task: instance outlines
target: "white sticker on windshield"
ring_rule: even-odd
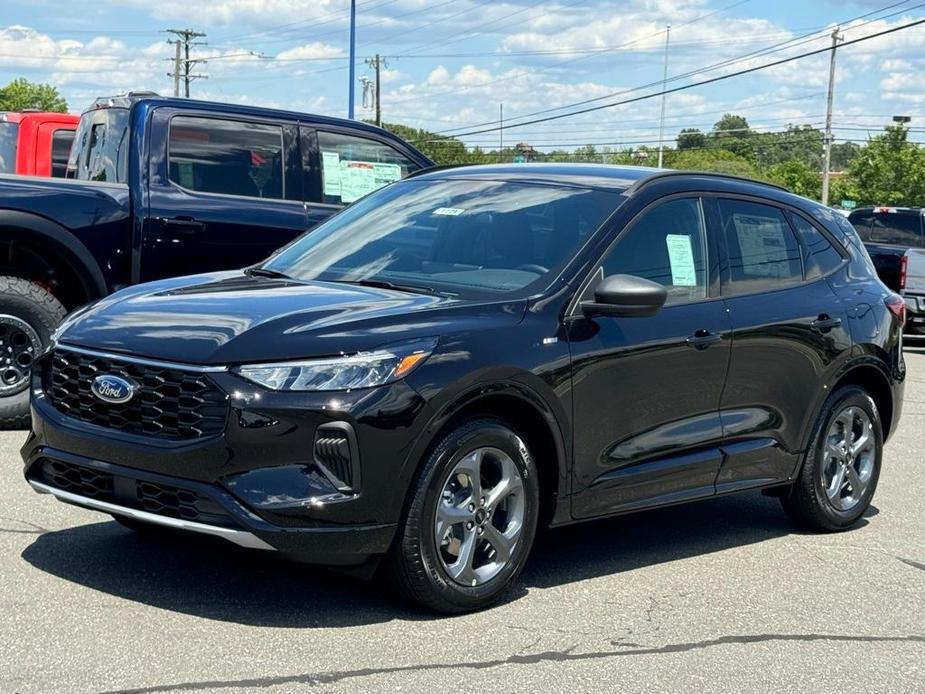
[[[666,241],[672,276],[672,285],[677,286],[696,286],[696,272],[690,236],[683,235],[667,234]]]
[[[465,212],[465,210],[460,208],[441,207],[433,211],[433,215],[450,216],[458,216]]]

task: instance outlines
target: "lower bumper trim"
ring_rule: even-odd
[[[107,502],[79,495],[52,487],[39,481],[27,480],[36,492],[54,495],[60,501],[91,509],[129,517],[153,524],[190,531],[221,538],[243,547],[254,549],[275,550],[275,548],[250,532],[206,524],[160,515]]]

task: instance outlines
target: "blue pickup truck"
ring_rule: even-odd
[[[258,261],[366,193],[433,163],[409,144],[383,130],[355,121],[253,107],[159,97],[150,93],[100,99],[80,118],[65,180],[0,175],[0,429],[21,426],[27,422],[29,376],[33,357],[44,348],[57,324],[72,309],[131,284],[172,276],[247,266]]]

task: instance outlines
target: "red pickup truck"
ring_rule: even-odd
[[[77,115],[43,112],[0,112],[0,173],[12,173],[24,175],[64,177],[71,146],[79,119]]]

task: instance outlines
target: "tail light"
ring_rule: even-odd
[[[900,261],[899,278],[899,288],[902,293],[906,288],[907,276],[908,256],[903,254]]]
[[[904,325],[906,318],[906,306],[903,297],[896,294],[891,294],[885,301],[886,305],[890,311],[897,319],[900,325]]]

